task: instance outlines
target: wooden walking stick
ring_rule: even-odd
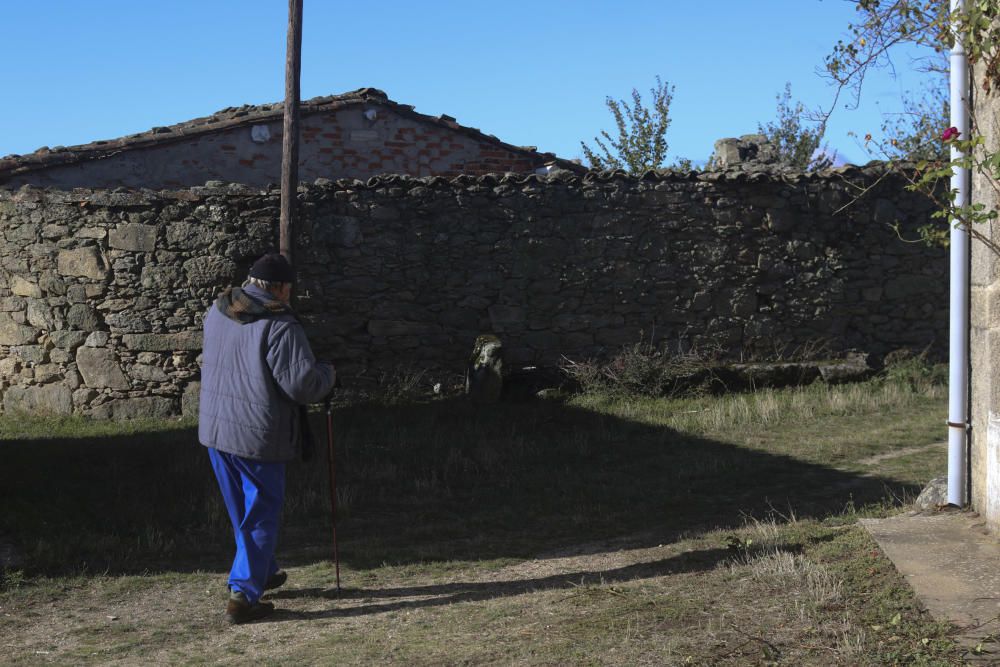
[[[329,480],[334,560],[335,564],[337,592],[341,590],[340,581],[339,558],[336,524],[337,520],[336,511],[337,503],[333,429],[332,424],[332,403],[329,397],[325,400],[326,414],[326,422],[329,470]]]

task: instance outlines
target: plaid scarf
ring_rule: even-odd
[[[276,300],[260,301],[249,295],[240,287],[226,289],[216,300],[215,305],[223,315],[241,324],[251,323],[261,319],[285,314],[295,315],[290,307]]]

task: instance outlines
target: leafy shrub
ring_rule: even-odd
[[[565,358],[561,369],[576,382],[584,392],[599,393],[627,396],[640,396],[673,397],[683,395],[700,395],[708,392],[718,381],[712,369],[717,366],[713,361],[714,357],[694,351],[679,353],[672,353],[650,341],[642,341],[623,348],[607,362],[590,361],[576,362]]]
[[[948,368],[947,364],[932,362],[929,357],[928,350],[926,348],[917,354],[909,350],[898,350],[886,356],[884,363],[883,376],[886,382],[904,385],[914,390],[920,390],[932,386],[946,385],[948,381]]]

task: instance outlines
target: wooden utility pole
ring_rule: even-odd
[[[280,210],[280,252],[290,262],[294,262],[298,167],[300,72],[303,0],[289,0],[289,12],[286,54],[286,74],[283,125],[283,139]]]

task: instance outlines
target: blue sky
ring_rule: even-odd
[[[629,98],[633,86],[646,94],[658,75],[675,86],[668,137],[671,158],[707,159],[717,138],[750,133],[775,116],[776,96],[791,81],[793,97],[812,107],[830,105],[833,91],[815,72],[854,14],[853,4],[844,0],[510,0],[495,2],[441,0],[437,2],[304,0],[302,98],[331,94],[369,86],[384,89],[391,98],[432,116],[444,113],[517,145],[533,145],[566,158],[582,157],[579,142],[614,127],[604,97]],[[286,0],[35,0],[31,2],[0,2],[0,155],[30,152],[41,146],[71,145],[126,135],[208,114],[225,107],[279,101],[283,98]],[[901,92],[919,83],[914,75],[894,79],[885,72],[869,82],[859,110],[838,109],[827,132],[827,143],[852,162],[870,159],[847,133],[878,132],[882,114],[898,111]],[[903,59],[897,71],[905,74],[908,63]]]

